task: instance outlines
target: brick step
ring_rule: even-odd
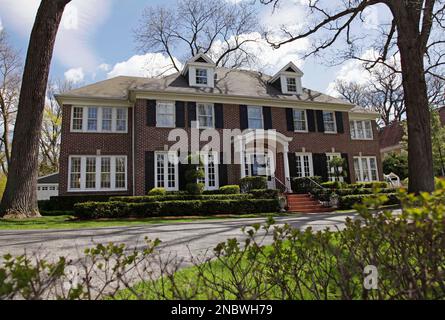
[[[289,194],[285,196],[289,199],[297,199],[306,198],[310,198],[310,196],[306,194]]]
[[[307,200],[288,200],[288,203],[289,205],[294,204],[319,204],[319,202],[315,200],[309,199]]]
[[[293,213],[326,213],[335,211],[333,210],[335,209],[324,207],[318,209],[317,210],[309,209],[292,210],[288,210],[287,212],[292,214]]]
[[[297,211],[305,211],[318,212],[320,210],[325,209],[325,207],[319,206],[308,206],[306,207],[289,207],[288,211],[294,212]]]

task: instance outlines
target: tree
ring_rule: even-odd
[[[187,158],[187,163],[185,173],[186,187],[187,193],[197,195],[202,193],[205,186],[199,181],[205,177],[205,173],[203,167],[204,165],[200,156],[198,155],[189,155]]]
[[[434,179],[429,105],[427,93],[426,74],[445,79],[440,73],[440,67],[444,65],[444,52],[445,0],[413,0],[409,1],[391,0],[362,0],[338,1],[333,5],[331,1],[308,0],[301,4],[309,10],[307,15],[310,19],[309,25],[296,32],[284,29],[286,40],[275,43],[267,34],[269,43],[276,49],[287,43],[311,37],[315,38],[313,47],[306,55],[315,55],[326,49],[331,48],[340,38],[347,43],[347,51],[339,53],[344,59],[353,58],[364,62],[367,68],[371,69],[377,65],[382,64],[390,68],[388,60],[400,57],[400,70],[394,69],[395,73],[401,73],[406,108],[409,137],[408,157],[409,161],[409,191],[417,193],[423,191],[434,191]],[[386,8],[391,19],[388,23],[378,26],[378,36],[374,38],[361,34],[355,33],[356,26],[364,20],[365,11],[376,7],[377,5]],[[259,0],[265,4],[279,5],[280,0]],[[371,49],[374,54],[370,57],[364,56],[361,48]],[[361,32],[366,28],[360,28]],[[321,38],[315,39],[316,35]]]
[[[135,32],[135,36],[139,49],[144,52],[156,50],[168,56],[174,69],[180,72],[180,65],[177,59],[179,52],[186,52],[182,60],[186,60],[200,53],[205,53],[212,57],[218,66],[237,67],[247,65],[255,58],[246,48],[247,44],[256,41],[255,37],[247,36],[251,33],[258,32],[257,14],[253,5],[247,2],[233,3],[227,1],[211,0],[178,0],[176,4],[170,8],[158,7],[150,7],[144,10],[139,27]]]
[[[340,181],[342,177],[346,177],[347,173],[347,171],[342,169],[346,167],[346,162],[344,158],[335,156],[328,162],[328,166],[332,176],[333,177],[335,178],[335,181]]]
[[[8,40],[4,30],[0,30],[0,129],[1,133],[0,142],[0,165],[3,175],[7,175],[10,162],[11,142],[11,132],[14,124],[20,88],[20,75],[21,63],[19,53],[13,49]]]
[[[438,113],[437,109],[432,109],[431,114],[431,122],[432,142],[434,165],[435,173],[440,176],[445,177],[445,126],[443,126],[441,122],[439,113]]]
[[[65,6],[71,0],[42,0],[38,9],[30,38],[22,80],[12,145],[11,159],[6,187],[0,207],[0,215],[5,215],[23,218],[39,216],[36,191],[37,183],[39,145],[45,102],[45,94],[47,86],[49,70],[53,52],[55,39]]]

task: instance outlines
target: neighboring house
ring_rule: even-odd
[[[395,153],[397,154],[401,153],[403,149],[402,140],[404,133],[403,122],[394,122],[389,125],[383,128],[379,131],[380,151],[383,160],[386,156],[391,153]]]
[[[169,190],[181,190],[185,186],[184,165],[176,162],[179,153],[168,150],[177,140],[169,141],[168,136],[175,128],[191,139],[192,128],[197,126],[201,129],[212,128],[220,134],[225,129],[248,130],[233,137],[230,152],[224,151],[207,154],[204,166],[206,174],[202,181],[208,190],[229,184],[238,184],[241,177],[263,175],[268,177],[269,187],[290,186],[290,178],[319,175],[326,179],[334,179],[328,169],[328,159],[336,156],[346,158],[348,176],[347,181],[366,181],[382,179],[378,134],[375,121],[378,115],[343,101],[303,87],[301,82],[303,74],[293,63],[289,63],[273,77],[257,72],[219,68],[207,56],[200,54],[189,61],[181,72],[159,79],[120,76],[57,95],[57,100],[63,107],[63,117],[60,162],[60,195],[101,193],[119,195],[143,195],[155,187],[164,187]],[[261,141],[269,141],[267,134],[269,129],[276,130],[276,145],[267,144],[267,151],[257,152],[252,147]],[[256,136],[249,129],[257,129]],[[208,142],[200,142],[201,147]],[[219,142],[224,143],[222,135]]]
[[[59,173],[53,173],[55,174],[46,175],[48,176],[39,177],[37,181],[37,194],[38,200],[48,200],[53,196],[58,196],[59,192]]]

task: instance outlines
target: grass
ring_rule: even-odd
[[[283,214],[275,214],[274,213],[257,215],[253,214],[240,215],[214,216],[179,217],[158,217],[138,219],[112,219],[108,220],[104,219],[100,220],[77,220],[72,216],[68,215],[54,216],[45,216],[38,218],[22,220],[12,219],[0,219],[0,230],[26,230],[59,229],[79,229],[104,227],[127,226],[133,226],[149,224],[166,224],[190,222],[209,220],[216,220],[230,218],[230,219],[251,218],[260,218],[270,216],[280,216]]]

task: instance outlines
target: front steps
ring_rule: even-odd
[[[331,212],[335,210],[330,207],[325,207],[319,203],[319,201],[311,198],[308,194],[286,194],[287,201],[288,207],[287,211],[293,213],[312,213]]]

